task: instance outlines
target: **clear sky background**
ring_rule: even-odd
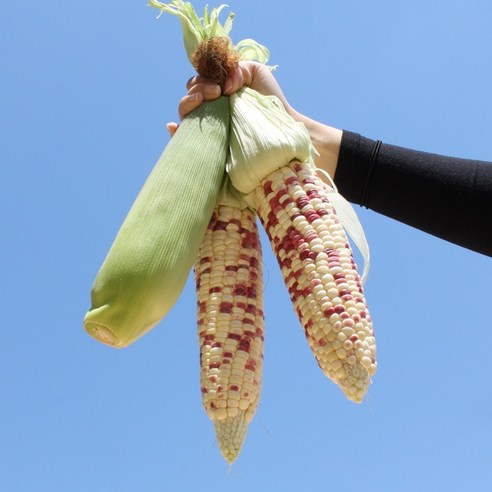
[[[455,491],[492,489],[491,259],[435,238],[373,212],[356,207],[371,247],[373,266],[365,289],[377,334],[379,368],[364,404],[352,404],[318,369],[293,310],[269,244],[264,240],[266,337],[263,391],[260,406],[239,459],[230,470],[219,453],[212,426],[201,406],[193,282],[189,282],[175,307],[160,325],[129,348],[117,351],[92,340],[81,327],[94,277],[120,225],[144,181],[169,139],[164,123],[176,119],[178,101],[192,72],[182,46],[181,29],[177,18],[164,15],[158,20],[145,1],[51,1],[2,1],[0,5],[0,251],[1,257],[0,294],[0,489],[11,492],[304,491]],[[271,63],[280,65],[276,75],[292,105],[315,119],[389,143],[456,156],[492,160],[492,3],[488,0],[400,0],[230,1],[236,16],[232,39],[254,38],[271,49]],[[202,11],[205,1],[194,3]]]

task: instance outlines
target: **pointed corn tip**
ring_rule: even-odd
[[[356,378],[350,374],[342,380],[337,381],[338,385],[348,399],[356,403],[361,403],[363,400],[368,390],[371,383],[371,379],[369,374],[362,365],[356,363],[355,368],[360,372],[364,371],[363,376],[359,376]]]
[[[241,449],[246,436],[248,425],[245,417],[245,413],[240,411],[236,417],[230,417],[223,420],[217,421],[214,423],[216,435],[221,453],[225,459],[231,465],[237,458]]]

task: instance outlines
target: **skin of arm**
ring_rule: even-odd
[[[295,120],[304,124],[309,133],[314,146],[320,155],[314,158],[317,167],[323,169],[334,179],[343,131],[316,121],[298,112],[289,104],[278,83],[271,72],[265,65],[254,62],[240,62],[237,69],[224,85],[224,95],[230,95],[242,88],[243,86],[247,86],[265,95],[274,95],[282,102],[286,110]],[[186,85],[188,92],[180,101],[178,109],[180,121],[189,113],[201,105],[203,101],[214,100],[222,94],[219,85],[198,76],[190,78]],[[172,122],[166,126],[172,137],[178,127],[178,123]]]

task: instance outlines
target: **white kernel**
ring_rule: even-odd
[[[330,301],[324,301],[324,299],[320,299],[321,309],[323,312],[331,308],[332,305]]]
[[[352,365],[356,363],[356,357],[354,355],[350,355],[347,359],[347,362]]]
[[[294,220],[292,222],[293,226],[297,229],[301,231],[305,228],[308,227],[308,223],[305,218],[305,217],[301,215],[294,218]]]
[[[341,331],[342,327],[343,326],[341,321],[336,321],[333,325],[333,331],[337,333]]]
[[[338,295],[338,289],[332,288],[330,288],[327,292],[328,296],[333,299],[334,297],[335,299]]]
[[[347,338],[344,333],[341,332],[337,334],[337,340],[338,340],[343,343],[344,342],[348,339]]]
[[[235,354],[235,358],[244,360],[248,360],[249,356],[249,353],[242,350],[237,350]]]
[[[327,333],[326,330],[325,326],[327,323],[327,321],[324,317],[320,322],[321,327],[325,330],[325,338],[331,343],[333,342],[337,334],[332,330],[330,329]],[[331,347],[329,345],[327,349],[329,352],[331,349]]]
[[[323,220],[321,219],[316,219],[312,222],[312,226],[317,230],[322,230],[326,228],[327,228]]]
[[[368,357],[364,357],[361,359],[361,363],[366,369],[370,370],[371,368],[372,363],[370,358]]]
[[[227,409],[225,408],[217,408],[217,409],[210,411],[213,412],[214,419],[219,420],[223,420],[227,418]]]
[[[321,280],[325,286],[326,285],[328,289],[328,285],[330,285],[330,287],[333,287],[334,282],[333,281],[333,276],[329,273],[325,274],[324,273],[321,279]]]
[[[247,410],[249,408],[250,404],[249,400],[243,398],[239,400],[239,409],[245,411],[243,410]]]
[[[315,310],[315,309],[318,305],[318,303],[315,298],[313,298],[307,302],[308,309],[311,311]],[[303,304],[305,304],[304,302]]]
[[[347,350],[351,350],[353,348],[353,344],[351,340],[346,339],[343,344],[344,349]],[[343,332],[342,334],[344,335]]]
[[[336,350],[337,356],[341,359],[345,359],[347,355],[345,350],[343,348],[339,348]],[[334,344],[336,342],[335,340]]]
[[[308,279],[306,275],[304,273],[300,275],[298,279],[298,284],[303,285],[308,283]]]
[[[365,327],[363,322],[357,322],[354,327],[357,332],[362,331],[360,330],[364,330]]]
[[[350,327],[344,326],[341,331],[344,333],[347,338],[349,338],[355,333],[353,329]],[[346,321],[345,319],[344,321]]]

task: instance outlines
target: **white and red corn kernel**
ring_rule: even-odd
[[[370,378],[376,371],[376,348],[372,322],[368,310],[360,278],[345,231],[330,200],[330,191],[309,163],[293,162],[266,177],[255,191],[248,196],[248,201],[256,209],[274,250],[295,310],[304,328],[306,337],[323,372],[339,386],[350,400],[358,402],[362,400],[370,384]]]
[[[201,375],[200,380],[203,404],[208,415],[214,423],[220,450],[228,462],[234,461],[240,450],[250,423],[258,406],[261,388],[264,334],[264,320],[262,290],[262,263],[261,248],[255,213],[250,210],[220,205],[215,210],[203,240],[195,266]]]

